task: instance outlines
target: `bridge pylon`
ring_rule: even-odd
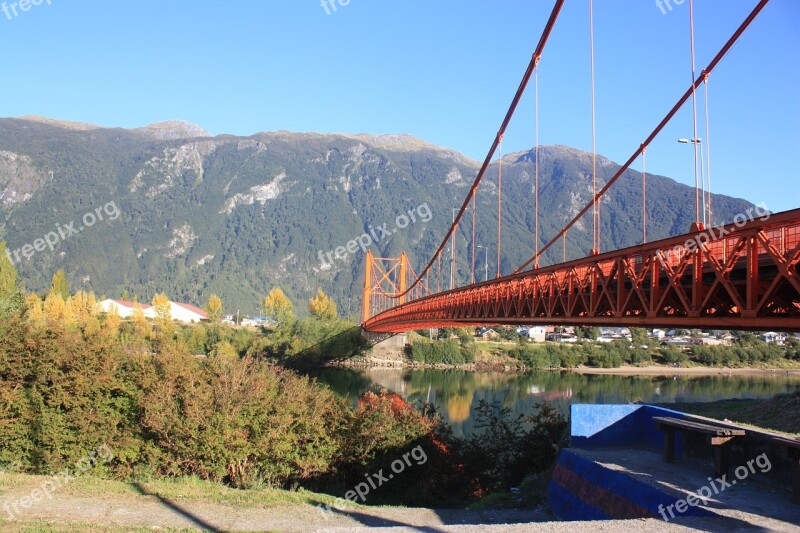
[[[375,257],[370,249],[366,255],[365,282],[363,291],[361,319],[363,323],[372,317],[389,308],[405,303],[409,273],[413,271],[409,266],[409,261],[406,252],[402,252],[401,257],[393,258]]]

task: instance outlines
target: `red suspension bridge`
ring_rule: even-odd
[[[593,199],[549,241],[540,247],[539,218],[538,65],[565,0],[557,0],[519,87],[489,151],[451,227],[425,268],[417,275],[405,253],[398,258],[376,258],[368,251],[362,311],[363,328],[369,332],[396,333],[431,327],[497,324],[550,324],[800,331],[800,209],[774,214],[762,211],[742,215],[729,224],[712,227],[711,193],[698,180],[698,160],[703,158],[697,133],[697,92],[702,84],[706,100],[708,79],[716,66],[770,1],[761,0],[698,77],[694,71],[694,28],[692,0],[689,5],[692,47],[692,84],[620,169],[598,191],[596,149],[593,156]],[[644,163],[648,146],[689,100],[693,108],[695,161],[695,221],[687,234],[647,243],[646,172],[642,176],[643,200],[642,245],[600,253],[601,199],[639,157]],[[536,142],[533,210],[535,218],[533,256],[508,276],[500,272],[502,245],[502,158],[498,160],[497,203],[497,278],[475,284],[475,260],[476,194],[518,105],[533,77],[536,96]],[[591,211],[593,233],[591,255],[563,263],[541,267],[541,255],[562,241],[565,249],[569,230]],[[449,290],[441,290],[442,259],[455,271],[457,251],[456,232],[468,212],[471,216],[471,285],[456,287],[452,274]],[[594,148],[594,60],[592,23],[590,27],[592,78],[592,131]],[[589,0],[591,22],[593,2]],[[450,258],[443,258],[450,246]],[[711,152],[706,141],[707,158]]]

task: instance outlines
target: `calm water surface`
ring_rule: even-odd
[[[768,398],[778,394],[800,390],[800,374],[786,375],[785,371],[767,375],[651,376],[589,375],[553,372],[505,373],[477,373],[453,370],[374,369],[360,370],[331,368],[316,371],[314,375],[338,394],[355,402],[366,391],[386,388],[400,395],[412,403],[430,402],[434,404],[459,435],[467,434],[473,429],[474,411],[480,400],[499,403],[520,414],[531,414],[539,402],[548,401],[566,413],[571,403],[629,403],[633,402],[664,403],[692,401],[702,402],[733,398]]]

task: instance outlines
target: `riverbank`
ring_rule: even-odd
[[[598,368],[581,366],[570,371],[582,374],[611,375],[793,375],[800,376],[800,365],[796,368],[760,368],[752,367],[738,368],[694,366],[688,367],[676,367],[665,365],[650,365],[646,366],[624,366],[617,368]]]
[[[329,361],[325,366],[337,368],[354,368],[359,369],[382,368],[399,368],[413,370],[458,370],[470,372],[517,372],[540,371],[568,372],[591,375],[645,375],[662,376],[685,375],[783,375],[800,376],[800,363],[786,367],[760,367],[756,366],[731,368],[727,367],[710,367],[698,365],[682,366],[653,364],[647,365],[625,365],[615,368],[603,368],[583,365],[573,368],[560,368],[534,369],[508,356],[480,356],[475,363],[452,365],[441,363],[433,364],[416,362],[401,353],[390,355],[384,352],[380,357],[359,357],[341,361]]]

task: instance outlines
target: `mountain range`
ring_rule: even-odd
[[[246,137],[210,134],[202,128],[182,121],[169,121],[135,129],[105,128],[38,117],[0,119],[0,240],[5,240],[28,290],[45,291],[55,270],[64,269],[73,289],[94,290],[99,296],[118,297],[125,292],[147,302],[160,291],[174,300],[203,305],[212,292],[221,295],[227,312],[255,313],[265,294],[276,285],[285,290],[301,313],[318,287],[334,297],[341,314],[358,314],[364,267],[364,252],[347,243],[369,234],[375,255],[392,258],[405,249],[417,269],[429,260],[452,221],[452,208],[460,206],[481,164],[461,154],[407,135],[362,135],[266,132]],[[540,241],[545,242],[590,200],[592,188],[592,154],[563,146],[540,146]],[[531,256],[534,244],[533,185],[535,150],[503,156],[503,273],[509,273]],[[629,169],[611,189],[602,202],[602,249],[607,250],[642,242],[642,175]],[[648,240],[685,233],[694,219],[694,190],[667,177],[648,175]],[[495,272],[498,162],[493,162],[478,192],[477,244],[487,246],[475,260],[482,280],[487,255],[490,275]],[[569,233],[567,257],[585,256],[591,247],[591,218],[589,214]],[[753,205],[745,200],[714,194],[715,222],[728,221]],[[458,278],[462,284],[469,278],[467,247],[472,235],[470,214],[459,229]],[[598,156],[598,182],[601,187],[619,168],[618,164]],[[546,255],[543,265],[561,260],[561,246]]]

